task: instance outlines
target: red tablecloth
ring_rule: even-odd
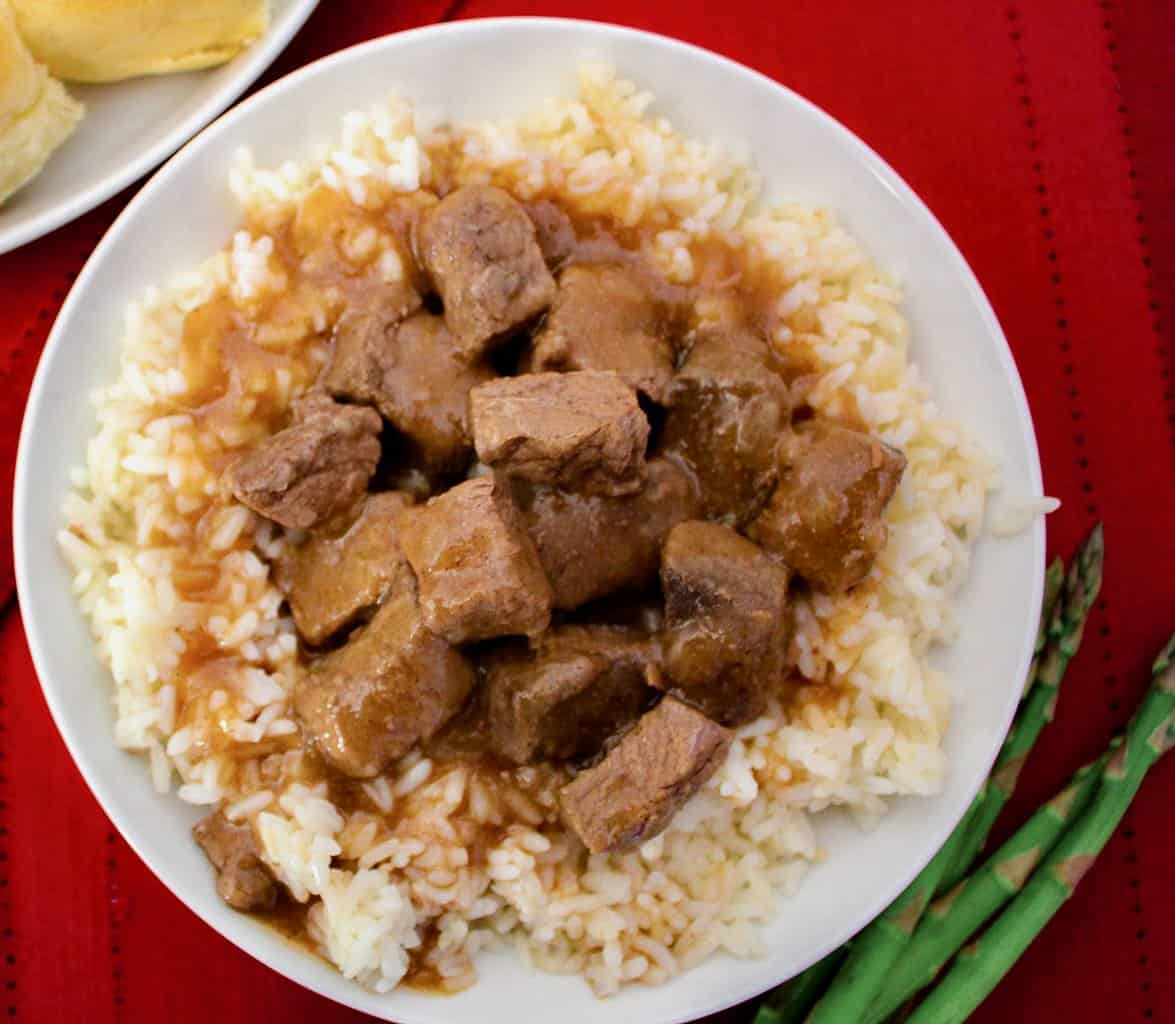
[[[1105,0],[1021,0],[1013,3],[829,0],[622,3],[618,0],[564,0],[546,7],[486,0],[326,0],[268,78],[364,38],[446,18],[509,14],[558,14],[630,23],[704,45],[773,76],[820,104],[874,146],[928,200],[977,271],[1011,340],[1036,418],[1048,491],[1065,502],[1049,523],[1050,547],[1066,555],[1095,520],[1105,520],[1109,567],[1102,596],[1062,696],[1060,722],[1046,734],[1007,816],[1016,822],[1107,740],[1145,686],[1148,660],[1175,624],[1175,404],[1170,312],[1175,292],[1175,205],[1164,175],[1175,172],[1172,9],[1169,4],[1139,0],[1127,7]],[[31,667],[11,586],[11,467],[28,384],[53,317],[85,258],[125,202],[125,196],[46,238],[0,258],[0,605],[4,670],[0,678],[0,1000],[9,1017],[38,1022],[359,1020],[357,1015],[290,985],[219,938],[167,893],[116,835],[80,780],[50,721]],[[1156,769],[1126,821],[1074,897],[974,1020],[1175,1020],[1175,862],[1169,796],[1175,784],[1175,760]],[[745,1008],[723,1018],[731,1023],[749,1018]]]

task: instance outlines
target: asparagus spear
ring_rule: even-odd
[[[943,873],[936,895],[941,895],[956,885],[970,869],[981,850],[997,818],[1016,786],[1021,769],[1045,725],[1053,719],[1059,687],[1069,662],[1080,645],[1086,619],[1100,589],[1104,554],[1102,527],[1098,524],[1080,548],[1068,572],[1063,593],[1057,601],[1050,618],[1047,638],[1033,682],[998,756],[992,773],[982,792],[979,806],[968,827],[968,833],[958,845],[956,854]]]
[[[864,1022],[878,1024],[886,1019],[914,993],[931,984],[944,965],[987,920],[1021,890],[1030,874],[1058,841],[1067,825],[1085,810],[1095,791],[1108,754],[1081,768],[1060,792],[1038,810],[982,867],[928,907],[922,921]]]
[[[1048,637],[1048,630],[1058,601],[1065,576],[1064,563],[1060,557],[1055,557],[1046,568],[1043,591],[1042,609],[1030,667],[1025,679],[1022,697],[1027,695],[1035,682],[1041,659]]]
[[[1016,897],[979,939],[961,951],[954,965],[911,1016],[909,1024],[961,1024],[998,983],[1071,894],[1122,819],[1150,767],[1171,747],[1175,713],[1175,635],[1154,662],[1152,685],[1127,728],[1124,740],[1103,767],[1095,796]]]
[[[892,904],[854,938],[846,960],[807,1019],[807,1024],[841,1024],[860,1021],[883,986],[918,923],[937,886],[942,873],[966,831],[965,825],[976,809],[974,802],[961,823],[922,871]]]
[[[752,1024],[801,1024],[847,956],[848,948],[843,945],[773,992],[759,1009]]]

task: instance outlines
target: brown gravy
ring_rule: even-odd
[[[451,995],[451,990],[435,965],[433,957],[439,938],[439,930],[430,922],[422,928],[421,945],[415,950],[408,971],[401,983],[414,990],[437,995]]]
[[[309,935],[308,924],[309,904],[300,903],[290,897],[284,888],[280,887],[278,900],[273,908],[263,911],[254,911],[251,915],[282,936],[285,940],[298,947],[317,956],[317,950]]]

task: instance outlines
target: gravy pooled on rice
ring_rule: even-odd
[[[262,916],[377,992],[404,982],[452,992],[475,981],[474,954],[486,945],[515,940],[536,967],[581,973],[601,996],[631,982],[660,983],[720,949],[743,957],[760,951],[758,927],[819,853],[811,815],[835,804],[875,818],[890,795],[935,793],[941,778],[947,695],[924,654],[951,633],[951,594],[963,579],[993,470],[969,438],[940,418],[909,366],[897,293],[822,210],[758,207],[755,178],[744,165],[645,116],[648,98],[601,68],[587,68],[578,99],[553,101],[528,120],[417,132],[402,101],[345,119],[342,143],[313,165],[257,170],[245,154],[231,179],[246,216],[228,251],[130,312],[119,380],[98,396],[99,431],[67,504],[62,546],[77,571],[76,588],[116,682],[119,745],[147,753],[156,785],[209,810],[194,830],[228,905]]]

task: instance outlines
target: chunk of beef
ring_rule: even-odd
[[[522,206],[507,193],[493,186],[473,185],[456,189],[423,217],[419,233],[419,254],[442,298],[448,327],[456,337],[458,349],[468,359],[479,357],[497,341],[529,323],[549,306],[555,294],[555,283],[543,259],[533,223]]]
[[[789,427],[790,407],[788,387],[775,368],[765,341],[741,325],[720,324],[702,327],[695,331],[690,349],[668,393],[669,411],[660,440],[662,450],[677,454],[696,476],[700,485],[703,517],[741,526],[761,509],[776,479],[779,445]]]
[[[620,496],[640,490],[644,476],[644,455],[650,426],[637,401],[635,392],[614,373],[581,372],[564,374],[543,373],[498,379],[478,386],[469,393],[470,422],[479,459],[512,477],[584,492]]]
[[[546,632],[534,650],[519,643],[493,657],[485,682],[493,747],[502,758],[522,764],[539,759],[576,759],[595,755],[610,735],[639,716],[653,694],[646,684],[646,673],[658,660],[657,650],[649,635],[630,628],[598,626],[564,626]]]
[[[842,592],[865,579],[888,536],[883,514],[898,486],[907,462],[902,452],[866,434],[818,417],[798,426],[783,455],[780,481],[766,509],[750,526],[747,533],[761,545],[779,554],[790,567],[818,588],[833,593]]]
[[[413,503],[411,497],[399,491],[367,496],[355,521],[340,535],[324,531],[313,534],[301,545],[287,548],[274,564],[275,581],[289,601],[298,632],[311,645],[321,644],[337,631],[351,624],[375,606],[408,568],[399,546],[397,522],[401,513]]]
[[[752,720],[764,711],[768,691],[781,678],[787,627],[786,615],[788,571],[774,558],[726,526],[694,520],[680,524],[669,533],[662,552],[661,579],[665,602],[665,670],[662,686],[722,724],[734,727]]]
[[[401,546],[417,577],[424,624],[453,644],[515,634],[536,635],[548,627],[552,596],[533,543],[521,525],[506,486],[487,476],[468,480],[405,514],[401,522]]]
[[[696,487],[688,474],[673,459],[663,458],[649,462],[645,486],[635,495],[622,498],[581,494],[518,482],[513,489],[526,528],[534,540],[543,569],[553,590],[553,607],[567,611],[620,590],[645,588],[656,579],[662,541],[674,524],[697,516]]]
[[[488,703],[485,685],[475,685],[473,691],[463,707],[432,737],[421,745],[426,757],[448,760],[458,759],[477,760],[494,755],[494,744],[489,720]],[[479,663],[479,671],[484,663]]]
[[[359,778],[373,777],[419,742],[432,736],[461,708],[476,681],[473,668],[460,653],[425,627],[410,579],[407,587],[387,597],[370,623],[353,634],[345,645],[314,661],[295,687],[294,707],[307,736],[326,760],[344,775]]]
[[[547,265],[553,270],[561,266],[573,253],[577,239],[576,231],[569,217],[557,204],[548,200],[538,200],[525,205],[525,209],[535,227],[537,241]]]
[[[322,378],[322,385],[335,396],[373,405],[409,440],[415,462],[428,471],[438,473],[459,472],[469,463],[472,452],[466,425],[466,406],[469,389],[493,376],[487,368],[469,364],[458,355],[456,344],[441,318],[423,312],[401,320],[397,306],[378,297],[371,302],[349,306],[335,328],[333,356]]]
[[[231,823],[219,809],[202,819],[192,829],[193,836],[217,871],[217,892],[229,906],[242,911],[258,911],[271,909],[276,902],[278,894],[277,882],[261,857],[261,851],[252,827],[247,823]]]
[[[599,763],[582,772],[559,792],[562,818],[592,853],[624,850],[655,837],[668,825],[675,812],[703,785],[723,761],[733,737],[729,731],[687,705],[668,695],[617,742]]]
[[[370,409],[339,405],[316,395],[295,408],[295,422],[230,463],[224,478],[230,491],[242,503],[262,515],[286,527],[309,529],[351,506],[363,493],[380,457],[379,431],[382,425],[379,415]]]
[[[656,402],[664,402],[673,373],[674,354],[670,341],[672,319],[664,304],[658,301],[645,279],[632,266],[616,263],[592,263],[570,265],[560,273],[559,289],[544,325],[536,336],[529,363],[531,371],[605,370],[617,372],[624,380]]]

